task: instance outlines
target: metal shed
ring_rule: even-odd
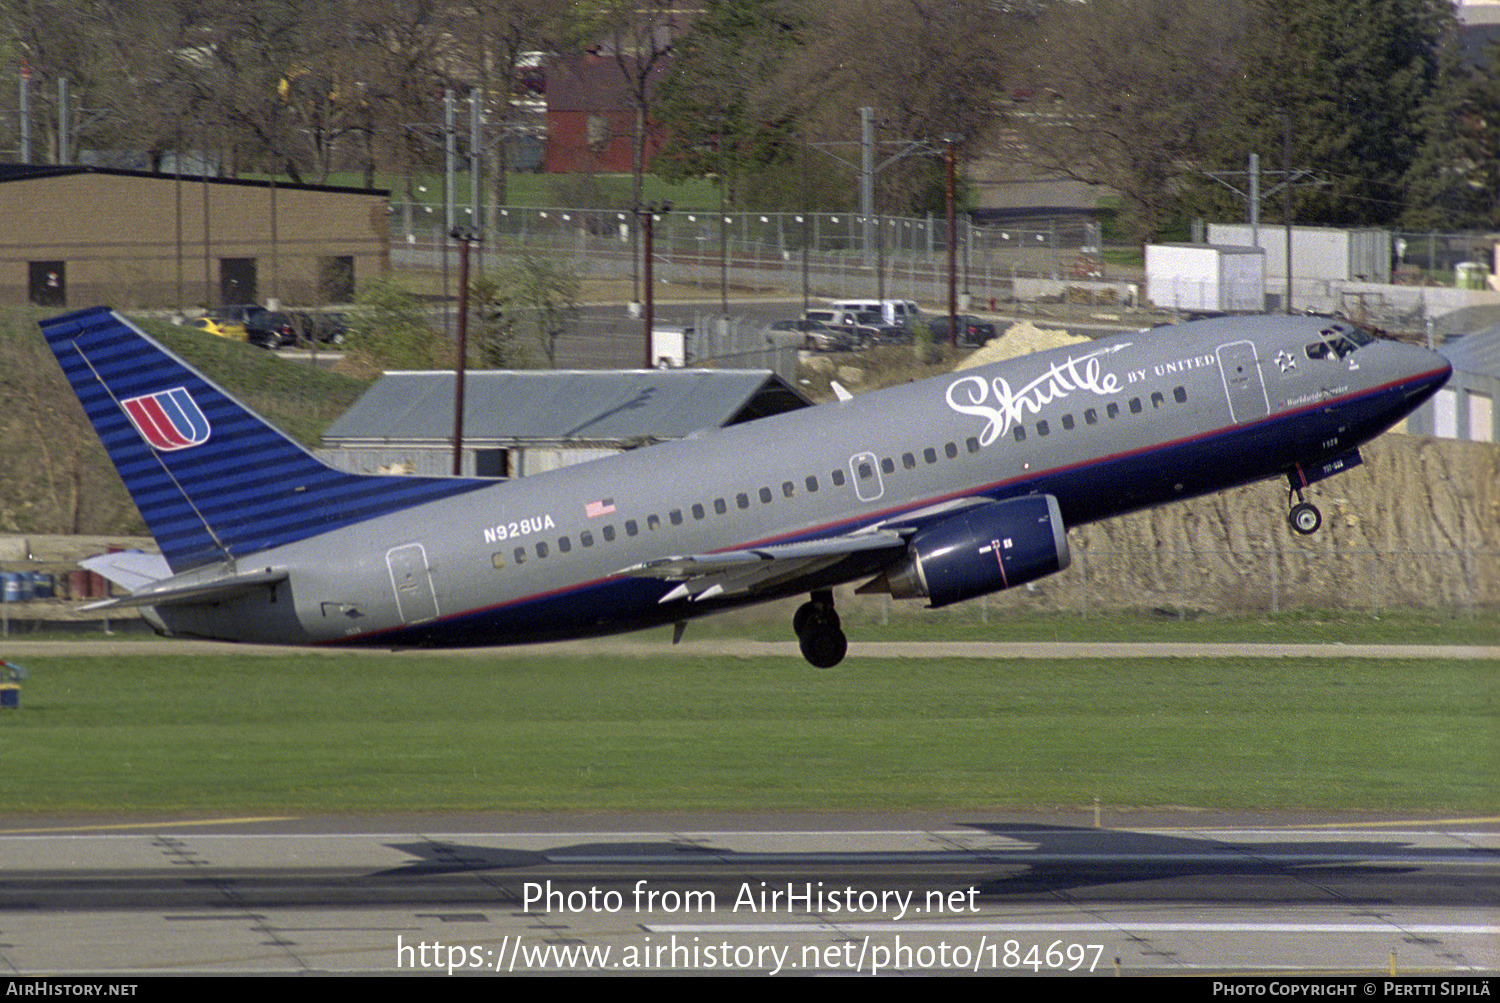
[[[678,369],[614,371],[473,371],[466,376],[463,470],[470,475],[505,477],[524,476],[719,427],[808,406],[812,402],[780,377],[765,370]],[[351,408],[325,431],[320,456],[350,471],[446,474],[452,471],[454,375],[450,370],[386,373]]]

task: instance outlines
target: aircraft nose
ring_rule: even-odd
[[[1407,380],[1406,396],[1413,407],[1435,394],[1448,380],[1452,373],[1452,364],[1438,352],[1412,345],[1396,344],[1392,348],[1397,349],[1397,365]]]

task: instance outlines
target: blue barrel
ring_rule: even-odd
[[[50,599],[55,597],[55,577],[52,573],[40,572],[28,572],[27,576],[30,582],[32,597],[36,599]]]
[[[0,600],[7,602],[18,602],[23,600],[23,586],[30,587],[22,574],[11,572],[0,572]]]

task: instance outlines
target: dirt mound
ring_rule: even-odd
[[[991,341],[959,363],[956,369],[965,369],[989,364],[1048,349],[1086,342],[1091,339],[1080,336],[1074,336],[1062,329],[1040,328],[1028,321],[1021,321],[1011,326],[1000,336]]]

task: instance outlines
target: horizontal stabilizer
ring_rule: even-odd
[[[132,550],[107,553],[90,557],[78,562],[81,567],[100,575],[109,581],[132,592],[147,587],[172,576],[172,572],[165,559],[159,554]]]
[[[287,579],[288,571],[267,568],[251,572],[234,572],[206,576],[200,573],[191,573],[164,579],[126,596],[84,605],[79,609],[87,611],[117,608],[215,603],[237,597],[257,588],[272,586]]]

